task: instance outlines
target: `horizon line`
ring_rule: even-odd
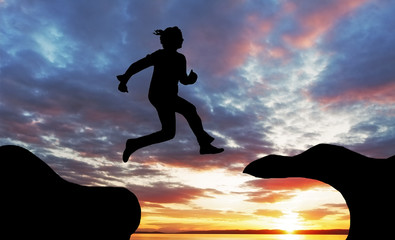
[[[349,235],[349,229],[322,229],[300,230],[296,230],[289,232],[285,230],[277,229],[262,229],[260,230],[196,230],[184,231],[172,232],[150,231],[137,231],[134,233],[147,234],[247,234],[284,234],[305,235]]]

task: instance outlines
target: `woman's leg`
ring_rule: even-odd
[[[179,113],[185,117],[188,123],[196,137],[198,142],[200,146],[200,154],[213,154],[222,152],[224,150],[221,148],[217,148],[211,145],[211,142],[215,139],[211,136],[204,130],[201,119],[198,114],[194,105],[186,100],[180,97],[176,98],[175,111]]]
[[[123,162],[127,162],[131,154],[137,150],[144,147],[172,139],[175,136],[176,128],[175,112],[173,106],[168,106],[164,105],[157,105],[155,106],[162,126],[161,130],[151,134],[134,139],[128,139],[126,143],[126,147],[123,154]]]
[[[175,111],[180,114],[184,116],[193,132],[196,137],[199,144],[211,143],[214,139],[213,137],[212,137],[204,130],[201,119],[198,114],[194,105],[186,100],[180,97],[178,97],[176,101],[175,107]]]

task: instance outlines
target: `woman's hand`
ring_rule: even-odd
[[[118,75],[117,78],[120,82],[118,88],[119,91],[122,92],[128,92],[128,90],[124,76],[125,75]]]
[[[121,82],[118,87],[118,90],[121,92],[128,92],[128,89],[126,84],[122,82]]]
[[[188,77],[188,81],[187,79],[188,84],[193,84],[197,81],[198,75],[192,70],[191,70]]]

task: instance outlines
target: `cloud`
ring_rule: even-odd
[[[319,181],[310,179],[302,178],[286,178],[282,179],[259,179],[246,181],[242,186],[251,188],[259,190],[257,191],[252,191],[244,193],[248,197],[248,201],[259,203],[274,203],[292,199],[297,196],[298,192],[311,190],[319,188],[332,188],[326,184]]]
[[[305,221],[319,221],[319,220],[323,221],[323,219],[327,217],[336,216],[336,219],[340,221],[342,220],[349,221],[350,217],[348,207],[346,203],[327,203],[329,204],[324,204],[320,207],[318,208],[299,211],[297,211],[299,215],[305,219]]]
[[[254,214],[257,215],[266,216],[267,218],[267,216],[275,218],[279,218],[285,215],[284,214],[282,211],[269,209],[259,209],[257,210],[256,210]]]
[[[150,216],[167,216],[171,218],[178,219],[182,219],[195,218],[201,220],[205,219],[208,221],[224,221],[224,219],[247,220],[251,218],[251,216],[240,212],[224,211],[208,209],[197,208],[191,209],[179,209],[165,208],[161,208],[154,212],[148,213],[145,215]]]
[[[303,217],[306,220],[311,221],[320,220],[328,216],[340,214],[338,213],[340,212],[331,210],[321,208],[319,209],[314,209],[310,210],[298,211],[299,215]]]
[[[151,72],[147,69],[130,82],[131,93],[127,96],[117,93],[115,75],[125,70],[131,62],[160,47],[158,38],[151,33],[153,29],[179,24],[185,35],[184,51],[191,67],[198,71],[200,79],[195,87],[180,87],[180,93],[197,106],[206,129],[220,132],[223,137],[218,137],[217,144],[236,143],[241,148],[231,148],[224,154],[239,155],[233,161],[245,162],[262,153],[271,153],[280,147],[287,148],[286,143],[276,143],[276,129],[298,130],[303,128],[304,119],[299,118],[296,110],[307,109],[294,85],[287,81],[298,73],[303,55],[290,49],[281,39],[286,33],[304,34],[326,24],[326,33],[332,26],[351,39],[347,34],[349,28],[333,25],[331,19],[341,18],[341,22],[362,2],[352,1],[339,8],[339,1],[309,4],[303,2],[293,7],[291,2],[283,4],[273,2],[253,3],[210,1],[210,8],[204,0],[195,3],[181,2],[153,1],[145,3],[116,1],[112,3],[94,4],[90,2],[61,4],[55,1],[47,4],[26,2],[16,5],[7,3],[7,14],[1,19],[8,37],[2,43],[1,55],[8,60],[1,63],[3,112],[10,112],[9,105],[13,108],[12,119],[17,121],[8,121],[3,123],[19,132],[15,140],[36,144],[48,143],[37,135],[55,136],[63,146],[73,148],[88,156],[103,154],[109,158],[115,158],[118,154],[105,154],[115,150],[119,152],[125,139],[143,135],[160,128],[155,111],[145,99]],[[198,166],[198,161],[193,161],[189,156],[195,141],[182,119],[177,126],[179,139],[168,145],[158,145],[162,159],[178,165]],[[322,73],[317,84],[312,86],[308,94],[319,101],[334,99],[342,100],[344,95],[336,95],[336,91],[346,91],[331,85],[331,79]],[[351,99],[362,99],[372,93],[378,94],[374,101],[383,103],[392,101],[392,86],[390,82],[361,92],[357,86],[347,91]],[[319,45],[330,50],[337,48],[339,40],[332,43],[328,40]],[[313,138],[319,141],[322,135],[316,132],[302,134],[307,141]],[[255,68],[244,71],[250,60],[255,58],[256,68],[262,69],[254,73]],[[286,116],[294,118],[292,129],[283,126]],[[222,160],[209,160],[210,164],[223,168]],[[320,14],[324,16],[323,23],[314,20]],[[310,115],[321,116],[316,108]],[[300,81],[307,76],[298,74]],[[335,95],[327,96],[328,91],[333,91]],[[288,17],[296,18],[298,21],[289,21]],[[99,140],[106,138],[108,145]],[[323,120],[315,116],[316,123]],[[365,13],[365,9],[354,15]],[[371,20],[377,21],[375,14]],[[175,155],[180,158],[166,157]],[[380,30],[378,36],[384,35]],[[27,125],[27,130],[21,131]]]
[[[322,182],[315,180],[303,178],[285,178],[283,179],[263,179],[251,180],[245,183],[246,185],[265,190],[269,191],[272,190],[277,190],[281,191],[294,190],[298,189],[303,191],[315,188],[328,187],[328,185]]]
[[[144,186],[132,184],[129,184],[128,188],[135,193],[140,201],[154,203],[187,203],[191,200],[204,196],[209,196],[205,194],[211,190],[209,189],[204,189],[196,188],[180,184],[162,182],[158,182],[153,184],[152,186]]]
[[[344,209],[348,209],[348,208],[347,204],[343,203],[338,203],[340,204],[336,203],[333,203],[335,204],[325,204],[322,206],[326,207],[337,208]]]
[[[312,97],[325,104],[339,104],[344,103],[349,104],[353,102],[371,102],[379,104],[391,104],[395,101],[394,93],[394,83],[395,69],[392,67],[395,60],[395,55],[393,51],[387,51],[394,47],[395,35],[392,31],[388,31],[393,20],[394,5],[387,1],[378,3],[374,2],[370,3],[358,10],[358,14],[349,17],[334,27],[326,36],[323,42],[325,50],[332,52],[333,56],[323,72],[318,76],[319,80],[313,85],[309,91]]]
[[[274,203],[283,201],[288,200],[296,196],[295,195],[295,194],[289,191],[261,191],[259,192],[253,192],[247,193],[248,198],[249,197],[247,201],[263,204],[264,203]]]
[[[151,33],[154,29],[167,27],[161,24],[161,19],[167,19],[168,24],[174,23],[181,24],[186,39],[184,49],[191,65],[201,69],[198,73],[201,79],[194,91],[184,87],[192,102],[198,106],[206,128],[216,130],[222,125],[223,139],[217,143],[226,143],[224,138],[231,138],[239,144],[257,149],[263,145],[271,145],[262,141],[264,137],[257,125],[257,131],[246,129],[239,123],[252,127],[254,119],[247,116],[254,111],[251,105],[249,110],[221,106],[223,101],[241,96],[237,91],[240,86],[231,81],[223,82],[226,77],[244,62],[250,51],[251,32],[245,32],[244,18],[248,17],[251,6],[242,5],[237,1],[225,3],[220,1],[212,2],[209,9],[203,2],[191,3],[180,2],[176,6],[169,2],[125,3],[120,1],[115,3],[92,4],[92,2],[62,4],[55,2],[40,4],[25,2],[19,5],[7,4],[8,14],[3,18],[8,36],[3,46],[6,50],[1,52],[8,61],[2,64],[2,89],[8,89],[2,93],[4,108],[10,106],[21,111],[13,112],[13,118],[19,121],[3,122],[20,134],[14,139],[32,144],[53,144],[38,136],[49,136],[58,140],[60,145],[77,151],[86,156],[102,156],[112,159],[118,156],[113,152],[122,150],[124,139],[147,134],[160,128],[155,109],[151,107],[146,97],[150,76],[150,69],[140,73],[130,82],[131,96],[117,94],[115,75],[124,71],[131,62],[140,58],[160,47],[159,39]],[[195,145],[193,137],[189,140],[190,131],[181,120],[178,126],[178,135],[187,137],[188,144],[181,145],[185,138],[172,143],[170,148],[159,146],[161,157],[171,163],[182,165],[199,166],[198,161],[190,161],[190,151],[198,151],[186,145]],[[36,119],[42,119],[33,126],[27,125]],[[19,11],[26,13],[23,18],[18,17]],[[219,85],[222,85],[222,94],[217,94]],[[254,159],[256,150],[250,152]],[[135,23],[144,21],[144,25]],[[212,105],[207,104],[208,97]],[[223,14],[218,14],[220,8]],[[189,19],[183,22],[184,17]]]
[[[382,130],[365,138],[363,142],[353,144],[348,146],[355,151],[371,157],[377,158],[381,158],[385,159],[395,155],[395,153],[392,147],[395,143],[395,139],[391,133],[392,130],[387,128],[387,132],[382,132]]]
[[[343,17],[354,10],[367,0],[348,0],[344,1],[338,0],[334,1],[325,1],[315,2],[307,1],[289,2],[286,4],[284,9],[292,16],[292,14],[298,23],[299,24],[295,24],[290,32],[283,35],[283,39],[289,44],[298,48],[306,48],[311,47],[316,44],[320,37],[330,29],[337,22]]]

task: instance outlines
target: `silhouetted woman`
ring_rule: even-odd
[[[182,47],[183,39],[181,30],[177,27],[170,27],[163,30],[157,30],[153,33],[160,36],[160,41],[163,48],[152,53],[132,64],[123,75],[116,76],[120,82],[118,88],[122,92],[128,92],[126,85],[131,76],[144,69],[154,65],[154,69],[148,95],[150,101],[157,111],[162,127],[160,131],[134,139],[128,139],[126,143],[126,147],[123,153],[123,161],[127,162],[131,154],[137,150],[144,147],[169,140],[175,137],[176,130],[176,119],[175,114],[176,112],[184,116],[196,137],[200,147],[200,154],[216,154],[222,152],[223,148],[216,148],[210,144],[215,139],[209,135],[203,128],[201,120],[197,113],[194,105],[182,98],[178,96],[178,81],[185,85],[194,84],[197,79],[197,75],[191,70],[188,76],[186,72],[186,56],[176,51]]]

